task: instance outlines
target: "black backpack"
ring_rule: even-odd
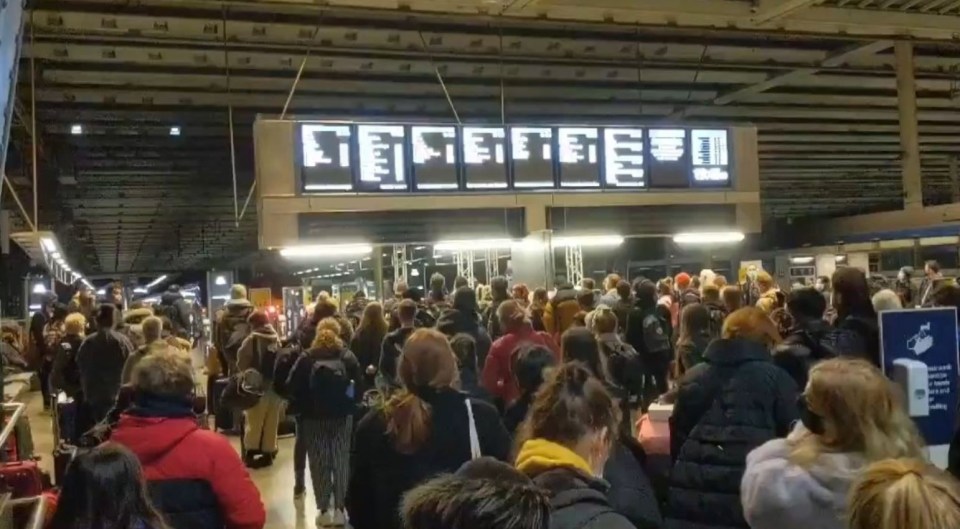
[[[256,344],[258,351],[258,370],[267,384],[271,384],[275,376],[275,369],[277,361],[281,348],[280,343],[276,340],[266,343],[266,339],[255,336]]]
[[[305,357],[299,348],[295,346],[288,346],[279,350],[275,362],[273,370],[273,379],[272,386],[275,393],[288,401],[292,398],[291,383],[291,378],[298,364]]]
[[[643,364],[640,356],[634,348],[628,344],[618,341],[606,340],[601,343],[601,348],[607,357],[608,371],[617,384],[630,391],[643,386]]]
[[[353,415],[356,407],[355,394],[355,382],[349,378],[345,362],[339,359],[321,360],[315,361],[311,369],[309,384],[310,394],[313,404],[312,408],[318,411],[321,418],[345,418]]]
[[[708,330],[711,338],[717,339],[721,336],[723,324],[725,320],[725,313],[721,310],[712,306],[706,305],[709,315],[709,325]]]
[[[224,319],[223,324],[224,328],[223,332],[225,337],[223,355],[232,362],[236,362],[238,357],[239,351],[244,340],[252,331],[252,330],[244,315],[242,319],[238,317],[228,317]]]

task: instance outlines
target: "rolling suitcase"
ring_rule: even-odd
[[[53,423],[55,440],[73,444],[77,442],[76,426],[77,416],[77,404],[75,400],[69,397],[62,392],[57,395],[55,405],[53,408]]]
[[[63,485],[64,476],[69,465],[77,455],[79,449],[75,446],[61,442],[53,452],[54,462],[54,477],[55,483],[58,487]]]
[[[40,470],[36,461],[30,460],[26,461],[22,461],[0,464],[0,484],[11,493],[13,498],[21,498],[37,496],[43,492],[43,479]]]
[[[211,388],[211,394],[207,405],[214,408],[214,422],[216,431],[229,431],[234,429],[234,416],[232,412],[219,406],[220,399],[229,381],[229,378],[219,378],[213,384]]]

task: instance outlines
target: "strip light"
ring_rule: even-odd
[[[791,264],[810,264],[814,262],[814,257],[810,256],[800,256],[796,257],[791,257],[790,260]]]
[[[552,242],[554,247],[596,247],[619,246],[624,242],[624,237],[617,235],[597,235],[593,236],[563,236],[554,238]]]
[[[324,245],[308,245],[287,247],[280,250],[280,255],[287,258],[323,257],[346,256],[369,254],[374,250],[370,244],[330,244]]]
[[[678,244],[713,244],[736,243],[744,240],[745,236],[742,232],[732,231],[727,231],[723,232],[691,232],[679,233],[673,236],[673,241]]]
[[[481,250],[510,248],[517,243],[511,239],[475,239],[471,240],[454,240],[438,241],[434,246],[435,251],[458,251]]]
[[[166,280],[167,276],[168,275],[161,275],[161,276],[157,278],[151,282],[145,287],[148,289],[150,289],[156,286]]]

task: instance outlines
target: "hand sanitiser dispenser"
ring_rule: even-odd
[[[928,368],[926,364],[916,360],[903,358],[893,361],[893,380],[897,383],[904,393],[904,403],[910,417],[924,417],[929,415],[929,385]]]

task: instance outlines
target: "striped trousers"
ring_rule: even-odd
[[[353,418],[349,417],[333,419],[313,419],[300,417],[298,421],[297,440],[305,445],[307,460],[309,465],[316,503],[319,510],[324,511],[330,508],[331,497],[334,509],[344,509],[349,476],[351,434]],[[297,482],[302,484],[303,478],[298,476]],[[295,467],[295,474],[301,469]]]

